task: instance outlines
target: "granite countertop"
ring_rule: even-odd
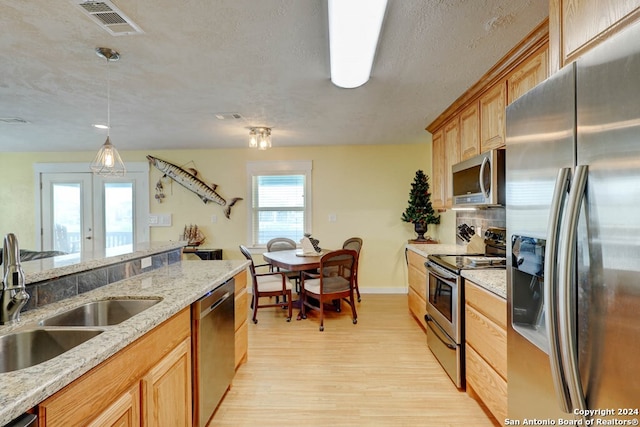
[[[466,248],[462,246],[453,244],[407,244],[406,249],[410,250],[419,254],[425,257],[432,254],[459,254],[466,253]]]
[[[469,280],[502,298],[506,299],[506,269],[499,269],[493,268],[495,269],[462,270],[461,274],[464,278]]]
[[[462,270],[461,275],[465,278],[470,280],[487,290],[501,297],[506,299],[506,269],[492,269]],[[432,254],[462,254],[466,253],[466,247],[452,244],[408,244],[405,248],[426,257]]]
[[[55,358],[26,369],[0,374],[0,425],[3,425],[53,394],[148,332],[230,278],[245,270],[249,262],[242,260],[222,260],[218,261],[182,261],[120,281],[110,284],[72,298],[23,313],[19,324],[8,326],[0,326],[0,335],[35,324],[43,319],[86,302],[115,297],[144,298],[161,297],[162,301],[141,313],[118,325],[105,328],[105,332]]]
[[[38,282],[114,264],[121,262],[165,252],[184,247],[188,243],[185,241],[166,241],[162,242],[148,242],[111,248],[99,252],[70,254],[22,262],[21,266],[25,274],[26,284]]]

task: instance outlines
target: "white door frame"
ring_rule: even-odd
[[[136,174],[134,189],[135,193],[135,221],[134,228],[136,242],[149,242],[149,227],[148,223],[149,207],[149,166],[148,162],[125,162],[127,173]],[[43,215],[41,179],[43,173],[91,173],[87,163],[34,163],[35,207],[35,238],[36,246],[41,251],[43,247],[42,232],[42,227]],[[92,187],[92,191],[97,188],[95,184]]]

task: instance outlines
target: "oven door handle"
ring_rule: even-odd
[[[442,281],[455,286],[457,280],[457,276],[430,263],[425,263],[426,267],[429,273],[436,277],[438,279],[442,280]]]
[[[428,314],[426,314],[425,319],[426,323],[429,327],[445,346],[452,350],[456,350],[456,346],[444,340],[441,334],[448,338],[448,336],[442,327]],[[435,324],[435,325],[441,333],[439,335],[438,331],[431,326],[431,323]]]

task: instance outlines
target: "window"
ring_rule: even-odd
[[[310,232],[311,216],[311,161],[296,161],[294,162],[249,162],[247,166],[250,200],[248,204],[250,211],[248,216],[250,242],[251,246],[264,246],[271,239],[277,237],[287,237],[299,243],[305,233]]]

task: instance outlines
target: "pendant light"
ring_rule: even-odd
[[[125,166],[117,150],[110,140],[110,83],[109,62],[116,62],[120,57],[118,52],[109,48],[100,47],[96,49],[96,54],[101,57],[106,59],[107,63],[107,136],[106,140],[98,152],[90,167],[94,174],[105,176],[124,176],[126,172]]]

